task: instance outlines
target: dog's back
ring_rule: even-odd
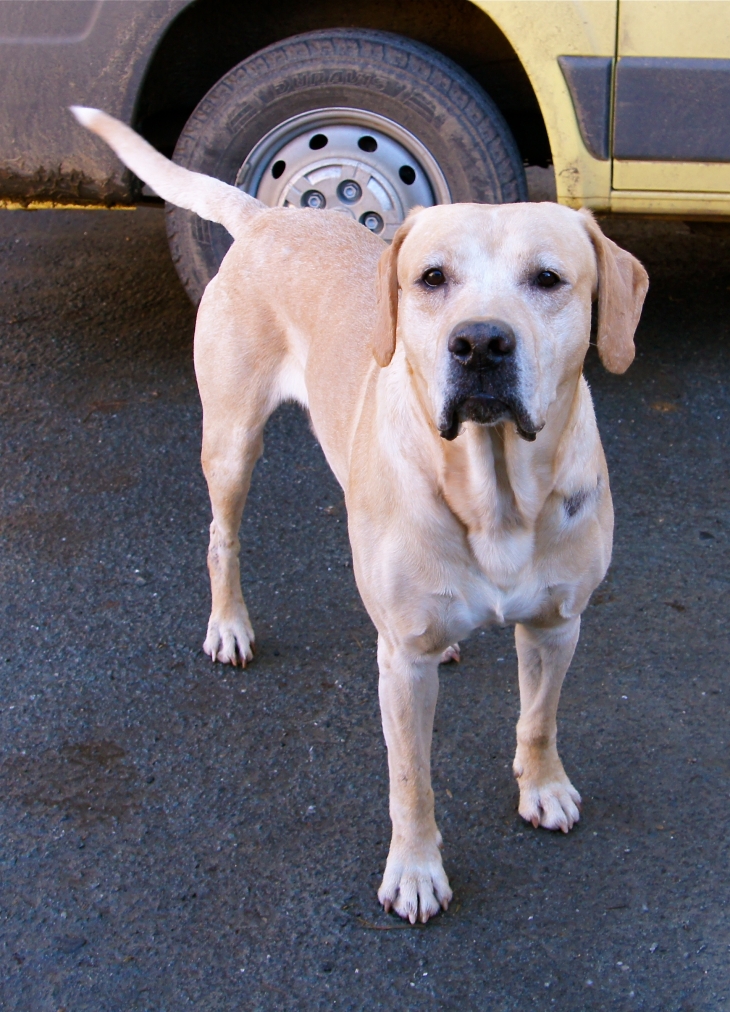
[[[196,332],[196,369],[205,407],[206,374],[212,362],[217,373],[215,388],[230,354],[231,380],[239,397],[245,381],[247,399],[258,400],[267,417],[282,400],[295,400],[309,408],[316,433],[339,481],[345,485],[352,434],[367,372],[374,366],[370,339],[375,322],[377,262],[386,246],[381,239],[344,214],[321,210],[270,208],[236,187],[209,176],[185,169],[168,160],[125,124],[97,109],[75,106],[70,109],[81,124],[102,138],[133,172],[165,200],[225,226],[235,240],[201,302]],[[207,346],[214,338],[215,352]]]
[[[313,427],[339,483],[346,487],[353,433],[369,372],[378,368],[373,356],[371,336],[376,320],[377,266],[385,244],[357,222],[336,212],[274,208],[251,220],[229,250],[216,277],[210,282],[201,302],[196,329],[196,366],[202,398],[209,384],[218,391],[227,358],[239,393],[251,398],[253,382],[267,415],[283,400],[295,400],[310,410]]]

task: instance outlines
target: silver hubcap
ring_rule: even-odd
[[[452,202],[448,186],[436,161],[417,138],[398,124],[375,113],[346,108],[324,108],[291,118],[270,131],[252,150],[238,174],[236,184],[270,206],[299,207],[334,210],[348,215],[389,241],[412,207]]]

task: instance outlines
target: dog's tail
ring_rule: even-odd
[[[266,205],[237,188],[213,177],[185,169],[164,157],[127,125],[97,109],[71,105],[70,110],[82,125],[102,138],[128,167],[161,197],[172,204],[194,212],[203,218],[222,224],[235,238],[253,215],[265,209]]]

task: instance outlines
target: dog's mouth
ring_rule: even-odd
[[[446,406],[439,429],[441,437],[450,441],[458,436],[462,422],[471,421],[485,425],[493,425],[509,420],[514,421],[519,436],[527,441],[534,441],[543,425],[537,425],[520,404],[513,400],[500,399],[485,393],[476,393],[459,400],[453,400]]]

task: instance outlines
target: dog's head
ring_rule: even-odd
[[[547,412],[564,384],[580,372],[590,337],[592,300],[598,299],[597,345],[602,362],[611,372],[623,373],[634,359],[634,337],[649,280],[640,262],[605,237],[590,213],[545,203],[539,204],[480,205],[468,204],[440,206],[413,211],[382,256],[379,267],[379,310],[372,351],[382,368],[389,364],[398,342],[427,395],[434,423],[445,439],[454,439],[463,420],[491,424],[511,419],[524,439],[533,440],[546,422]]]

